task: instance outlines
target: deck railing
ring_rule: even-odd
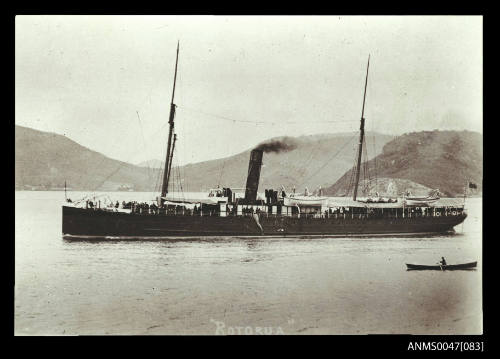
[[[332,219],[370,219],[389,218],[393,219],[410,218],[445,217],[452,216],[463,216],[466,212],[460,208],[455,208],[446,210],[419,212],[405,210],[394,213],[385,211],[386,212],[354,213],[352,210],[341,213],[299,213],[270,213],[262,211],[260,212],[239,212],[233,211],[221,212],[216,210],[194,211],[190,209],[178,210],[177,211],[154,208],[131,208],[126,213],[137,215],[189,216],[195,216],[208,217],[212,216],[225,217],[251,217],[257,213],[259,217],[276,218],[281,218],[285,217],[294,218],[304,218],[317,219],[321,218]],[[113,212],[122,212],[125,210],[109,207],[94,207],[87,210]]]

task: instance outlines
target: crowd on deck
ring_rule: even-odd
[[[287,214],[282,213],[284,210],[282,206],[275,206],[275,210],[271,211],[272,206],[266,205],[264,210],[258,207],[248,206],[243,206],[238,213],[238,206],[234,205],[227,205],[223,211],[225,216],[247,215],[258,214],[278,216],[293,216],[333,218],[377,218],[392,217],[396,218],[407,217],[426,217],[455,216],[463,214],[463,207],[402,207],[392,208],[372,207],[368,206],[362,207],[353,207],[345,206],[331,207],[322,211],[320,207],[302,208],[297,208]],[[132,213],[137,214],[191,215],[200,216],[218,216],[222,213],[219,205],[209,204],[198,204],[189,207],[182,204],[177,205],[169,204],[165,204],[160,208],[155,202],[151,203],[132,201],[119,203],[119,201],[113,202],[108,202],[105,206],[101,206],[101,201],[86,200],[86,208],[110,211],[128,210]],[[267,199],[269,201],[276,196],[276,192],[269,191]]]

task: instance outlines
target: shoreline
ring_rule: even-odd
[[[70,189],[66,189],[67,192],[78,192],[101,193],[127,193],[131,194],[136,193],[156,193],[152,191],[130,191],[108,190],[110,191],[102,190],[93,190],[95,191],[90,190]],[[65,192],[64,188],[62,189],[55,189],[41,190],[37,189],[35,190],[31,190],[15,189],[15,192]],[[483,195],[469,195],[465,198],[483,198]],[[443,197],[441,198],[449,198],[462,199],[463,195],[459,196]],[[202,191],[190,191],[184,193],[205,193]],[[323,197],[340,198],[345,198],[340,196],[325,196]]]

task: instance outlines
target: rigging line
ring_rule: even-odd
[[[375,186],[375,191],[378,192],[378,181],[377,164],[376,159],[377,157],[375,141],[376,141],[375,134],[373,136],[374,158],[374,162]]]
[[[339,154],[340,154],[343,149],[350,143],[351,143],[354,138],[356,138],[356,134],[355,136],[353,136],[347,141],[345,143],[336,153],[332,156],[316,171],[304,180],[303,181],[298,187],[300,187],[304,184],[311,178],[314,176],[320,171],[334,158]]]
[[[243,123],[256,124],[282,125],[283,124],[304,124],[304,121],[290,121],[270,122],[262,121],[242,120],[230,118],[197,110],[192,109],[182,106],[177,105],[177,107],[189,111],[200,114],[202,114],[216,118],[228,121]],[[339,121],[319,121],[309,122],[309,124],[332,123],[352,123],[357,122],[352,120],[343,120]]]
[[[178,145],[177,156],[178,160],[177,161],[178,168],[180,180],[180,185],[184,200],[185,200],[184,195],[184,187],[183,182],[185,182],[185,166],[181,165],[181,163],[185,163],[185,159],[183,162],[182,159],[183,157],[184,159],[184,152],[182,151],[181,150],[179,146]],[[181,152],[182,154],[182,156],[178,153]]]
[[[163,171],[163,165],[160,165],[160,168],[156,169],[157,170],[155,183],[153,189],[152,187],[153,192],[160,192],[160,188],[159,184],[161,176],[161,174]]]
[[[363,145],[363,150],[365,157],[365,161],[363,164],[363,170],[364,174],[363,175],[365,183],[364,187],[365,193],[368,192],[369,194],[369,188],[371,180],[369,169],[368,160],[367,147],[366,140]]]
[[[156,190],[157,193],[158,191],[161,195],[161,191],[163,184],[163,178],[165,174],[165,167],[167,163],[163,161],[159,162],[161,163],[160,168],[157,174]],[[161,153],[165,156],[167,152],[167,148],[168,146],[167,142],[163,142],[163,148]],[[161,127],[160,131],[163,131],[166,126],[169,122],[165,122]],[[168,133],[169,132],[165,133],[165,137],[168,137]]]
[[[319,141],[315,141],[315,142],[311,144],[311,150],[308,156],[305,156],[301,162],[300,160],[300,165],[296,167],[299,173],[303,172],[310,167],[312,163],[312,159],[316,154],[316,153],[319,149],[323,149],[324,145],[319,145],[317,144],[321,142]]]
[[[96,167],[97,168],[101,168],[102,165],[108,158],[105,154],[99,163]]]
[[[362,145],[362,159],[364,156],[364,162],[363,160],[361,164],[363,172],[363,177],[365,181],[368,176],[367,177],[366,164],[367,160],[366,145],[366,141],[364,141]]]
[[[356,170],[356,166],[353,166],[351,170],[351,175],[349,179],[348,186],[347,190],[345,195],[349,197],[354,184],[354,174]]]
[[[368,145],[365,141],[364,152],[365,150],[365,168],[366,176],[368,179],[368,181],[371,181],[372,177],[371,178],[370,165],[368,159]]]
[[[119,161],[119,164],[115,170],[113,171],[106,177],[96,186],[94,188],[91,192],[95,191],[101,186],[110,178],[120,170],[121,170],[123,166],[128,165],[134,166],[129,162],[137,153],[135,152],[128,157],[126,161]],[[104,161],[101,161],[101,165],[102,163]],[[100,167],[99,165],[98,169]]]
[[[378,192],[378,183],[377,164],[376,160],[377,154],[376,141],[375,126],[374,122],[375,116],[373,116],[374,112],[370,109],[368,110],[371,120],[370,119],[370,124],[373,140],[373,156],[374,156],[372,165],[372,169],[374,173],[375,185],[375,192]],[[370,81],[368,88],[369,93],[373,96],[374,93],[373,88],[374,84],[373,86],[374,81]],[[373,73],[372,76],[373,78]]]
[[[184,190],[182,183],[181,172],[179,165],[177,166],[178,180],[180,191],[183,201],[185,201],[186,200]]]
[[[137,156],[137,152],[132,152],[128,157],[126,161],[118,161],[120,162],[117,168],[107,177],[101,182],[96,186],[94,188],[91,192],[95,191],[98,187],[99,187],[113,175],[117,172],[125,165],[133,165],[129,162],[136,154]],[[96,168],[100,168],[104,162],[105,161],[109,159],[108,157],[104,156],[103,157],[98,166],[96,166]],[[154,133],[151,137],[155,136],[160,131],[166,126],[166,123],[161,126],[160,126],[159,130]]]
[[[189,184],[187,178],[186,171],[187,155],[188,151],[186,149],[186,141],[182,141],[182,137],[180,140],[179,139],[178,137],[179,145],[183,147],[176,146],[178,147],[177,154],[178,152],[177,158],[179,159],[178,164],[181,177],[182,180],[184,184],[183,187],[183,191],[189,192]],[[181,129],[185,134],[185,121],[181,121]]]
[[[305,156],[304,157],[300,163],[300,165],[296,167],[298,172],[300,173],[305,172],[307,168],[307,164],[311,165],[311,161],[314,151],[315,153],[316,146],[313,144],[311,144],[311,149],[309,153],[309,155]]]
[[[184,190],[182,184],[181,173],[179,161],[178,162],[176,158],[176,165],[173,170],[174,172],[173,177],[174,181],[174,185],[173,187],[175,192],[175,184],[176,182],[177,186],[178,191],[176,192],[179,199],[182,199],[182,201],[185,201],[185,197]]]
[[[217,185],[219,188],[221,180],[225,165],[226,162],[228,157],[226,157],[223,162],[219,177],[219,179]]]
[[[350,171],[351,171],[351,174],[349,179],[348,186],[346,194],[346,196],[350,195],[351,191],[353,188],[355,175],[357,164],[354,164]]]
[[[187,163],[186,158],[188,151],[186,151],[186,141],[183,141],[179,135],[176,142],[178,142],[177,149],[177,158],[179,159],[178,164],[179,165]],[[187,134],[186,127],[186,121],[182,117],[182,111],[180,117],[182,118],[178,119],[178,123],[180,123],[179,128],[181,134]],[[185,165],[180,168],[181,174],[181,178],[184,182],[186,186],[186,191],[188,190],[188,186],[186,182],[186,170]],[[181,80],[180,85],[180,89],[183,89],[183,83]],[[184,92],[179,92],[180,94]]]
[[[145,139],[142,125],[140,117],[138,110],[136,110],[136,112],[137,116],[141,131],[141,133],[143,141],[144,148],[146,148],[146,143]],[[148,180],[151,181],[151,169],[147,160],[146,163],[148,171]]]
[[[349,182],[349,185],[346,196],[347,195],[349,195],[354,188],[355,178],[358,167],[357,160],[359,149],[357,146],[354,155],[354,162],[353,166],[351,170],[351,174]]]
[[[160,166],[156,174],[156,179],[154,189],[153,187],[154,192],[159,192],[161,191],[159,183],[160,183],[161,179],[161,175],[163,172],[164,167],[164,163],[162,161],[160,165]]]
[[[103,185],[106,181],[119,171],[123,166],[123,164],[121,164],[113,171],[103,180],[94,188],[92,192],[96,191],[99,187]]]
[[[178,193],[177,176],[177,171],[176,173],[177,167],[172,165],[171,170],[171,175],[169,179],[170,183],[169,184],[170,190],[167,196],[170,194],[173,198],[177,198],[178,197]]]
[[[172,194],[175,193],[174,198],[181,199],[185,202],[185,197],[184,190],[182,184],[182,182],[180,166],[177,156],[174,156],[174,154],[177,149],[177,148],[178,147],[174,148],[174,153],[172,153],[172,160],[175,160],[176,164],[175,167],[172,163],[172,170],[171,168],[172,173],[171,175],[172,187],[173,191],[169,192]]]
[[[352,186],[354,190],[354,187],[356,175],[357,172],[360,171],[360,164],[358,164],[357,157],[358,159],[360,149],[358,147],[355,152],[354,164],[353,167],[355,172],[354,173],[352,179],[352,183],[349,185],[353,185]]]
[[[176,145],[176,148],[174,149],[175,155],[175,162],[176,166],[175,170],[174,175],[177,176],[178,187],[182,193],[182,182],[183,178],[181,164],[182,162],[179,149],[179,145]]]
[[[184,202],[184,195],[182,186],[181,173],[179,162],[177,158],[176,159],[176,165],[174,169],[174,173],[173,176],[177,185],[177,194],[178,192],[180,199],[181,197]]]
[[[159,129],[154,132],[152,136],[150,136],[150,139],[153,135],[154,136],[165,127],[168,123],[167,121],[166,123],[162,124]],[[146,95],[144,99],[141,101],[142,105],[141,104],[141,108],[144,103],[145,103],[149,96],[150,99],[151,92],[153,88],[154,87],[152,87],[148,95]],[[100,168],[102,164],[103,164],[106,159],[107,158],[103,158],[97,167],[98,168]],[[141,132],[142,130],[142,124],[141,126]],[[143,136],[144,138],[144,135]]]

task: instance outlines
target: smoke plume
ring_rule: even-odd
[[[272,140],[259,144],[255,149],[261,150],[266,153],[276,152],[274,153],[287,152],[293,150],[297,147],[297,142],[294,138],[288,137],[283,137],[285,138]]]

